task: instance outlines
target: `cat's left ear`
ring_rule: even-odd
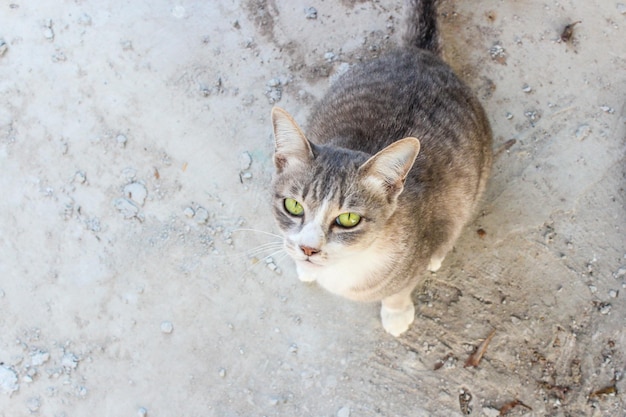
[[[275,142],[275,146],[274,163],[277,170],[280,174],[285,168],[309,163],[314,157],[310,143],[305,137],[301,130],[289,113],[278,107],[274,107],[271,112]]]
[[[359,172],[362,177],[370,186],[383,191],[387,196],[390,201],[394,200],[403,190],[406,178],[415,161],[420,149],[420,144],[419,140],[413,137],[407,137],[396,142],[388,146],[373,156],[368,160],[359,168]]]

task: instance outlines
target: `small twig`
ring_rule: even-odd
[[[494,159],[498,158],[502,153],[508,150],[517,142],[516,139],[510,139],[498,147],[494,152]]]
[[[465,363],[464,367],[477,367],[486,351],[488,346],[495,334],[495,329],[490,332],[490,333],[487,337],[479,346],[475,352],[471,354]]]
[[[607,387],[605,387],[599,390],[592,392],[588,397],[589,400],[596,398],[601,398],[607,396],[614,396],[618,394],[615,384],[612,385]]]
[[[499,415],[501,416],[505,416],[509,411],[518,406],[524,407],[525,408],[529,410],[532,410],[532,408],[522,402],[518,400],[514,400],[502,406],[499,411]]]

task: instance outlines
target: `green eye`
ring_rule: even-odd
[[[346,228],[350,228],[354,227],[359,223],[361,219],[361,215],[351,212],[347,212],[349,213],[344,213],[339,215],[336,219],[336,224],[342,227]]]
[[[294,199],[290,198],[286,198],[284,201],[284,206],[288,213],[289,213],[295,216],[302,216],[304,211],[304,210],[301,204]]]

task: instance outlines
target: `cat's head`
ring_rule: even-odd
[[[365,153],[326,145],[317,145],[309,142],[291,116],[282,109],[274,108],[272,114],[275,142],[274,162],[276,170],[273,182],[273,211],[278,224],[285,237],[285,247],[294,260],[323,266],[339,259],[355,255],[367,248],[379,237],[385,224],[396,210],[398,197],[403,190],[405,179],[419,151],[419,141],[414,138],[405,138],[396,142],[372,156]]]

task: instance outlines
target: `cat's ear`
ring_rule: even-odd
[[[313,154],[310,142],[305,137],[301,130],[289,113],[278,107],[274,107],[271,113],[275,142],[274,164],[278,172],[282,172],[286,168],[309,163],[313,158]]]
[[[359,172],[365,182],[370,186],[381,190],[386,194],[390,201],[394,199],[402,192],[407,175],[414,163],[420,149],[420,144],[419,140],[413,137],[407,137],[396,142],[388,146],[373,156],[368,160],[359,168]]]

